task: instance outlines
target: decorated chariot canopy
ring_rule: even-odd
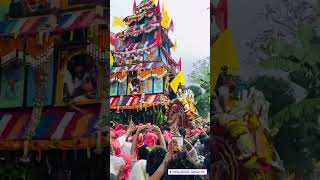
[[[163,18],[168,22],[167,13],[161,12],[159,2],[157,6],[153,0],[144,0],[138,5],[134,5],[133,10],[133,14],[122,19],[118,18],[116,23],[126,28],[121,32],[110,35],[114,45],[111,55],[113,59],[110,71],[110,96],[111,94],[110,105],[110,109],[138,109],[160,105],[166,105],[170,102],[168,96],[170,91],[169,84],[172,79],[179,71],[178,64],[171,56],[171,48],[175,49],[175,45],[168,36],[170,29],[168,25],[164,25]]]
[[[107,63],[108,38],[107,19],[103,8],[97,6],[74,11],[64,11],[54,14],[14,18],[9,19],[0,23],[0,56],[1,68],[0,75],[1,79],[0,98],[0,150],[24,150],[24,156],[28,150],[51,150],[56,149],[61,150],[84,149],[108,145],[104,127],[101,122],[104,115],[101,97],[104,78],[99,78],[104,71],[99,60]],[[80,61],[91,65],[92,70],[97,70],[89,75],[91,86],[86,88],[86,93],[90,92],[91,97],[81,94],[77,96],[79,100],[71,106],[66,100],[65,85],[73,82],[68,79],[67,69],[81,58],[86,60]],[[74,39],[78,33],[86,32],[81,42],[74,46]],[[74,100],[75,89],[69,98]],[[82,85],[84,81],[82,76]]]

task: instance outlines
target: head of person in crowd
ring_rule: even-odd
[[[186,152],[182,152],[175,155],[175,156],[176,157],[169,161],[167,168],[168,169],[198,169],[198,168],[195,163],[190,161],[188,157],[187,159],[187,154]],[[171,176],[173,175],[169,176],[167,171],[163,179],[168,180],[201,180],[201,177],[197,175],[177,175]]]
[[[204,149],[204,151],[206,154],[209,153],[210,147],[210,138],[208,135],[207,137],[203,139]]]
[[[204,144],[204,143],[208,137],[208,135],[204,133],[201,133],[199,137],[200,143],[203,144]]]
[[[142,145],[140,148],[139,146],[138,153],[139,160],[144,159],[142,160],[147,160],[149,154],[151,150],[151,148],[146,145]]]
[[[167,151],[163,147],[159,146],[155,146],[149,154],[147,158],[146,172],[151,176],[153,175],[161,164],[166,155]]]
[[[186,138],[186,129],[181,127],[179,129],[179,133],[182,137],[183,135],[183,138]]]

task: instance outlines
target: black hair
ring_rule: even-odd
[[[198,169],[198,168],[194,163],[189,160],[188,160],[186,152],[181,152],[183,153],[178,153],[175,158],[169,161],[168,165],[168,169]],[[167,180],[201,180],[201,177],[197,175],[179,175],[171,176],[166,173],[165,178]]]
[[[147,148],[149,147],[146,145],[142,145],[142,146],[138,148],[138,152],[139,160],[142,159],[147,160],[149,152]]]
[[[163,147],[159,146],[155,146],[149,154],[147,158],[146,171],[149,175],[150,176],[152,176],[156,171],[161,164],[166,155],[167,152]]]
[[[200,143],[203,144],[206,138],[208,138],[208,135],[204,134],[206,133],[201,133],[199,136]]]
[[[180,135],[183,136],[184,139],[186,136],[186,132],[185,128],[180,127],[179,130]]]

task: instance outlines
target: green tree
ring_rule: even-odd
[[[272,116],[279,112],[281,110],[286,106],[291,104],[295,102],[294,96],[293,93],[294,92],[289,83],[285,80],[269,76],[260,76],[249,81],[249,86],[251,87],[255,87],[257,90],[262,91],[267,101],[269,101],[270,105],[269,115]]]
[[[197,109],[199,113],[202,117],[207,117],[209,112],[210,112],[210,69],[209,58],[205,58],[205,59],[200,60],[193,64],[193,70],[189,75],[189,77],[192,83],[197,84],[201,87],[193,86],[189,87],[193,92],[194,90],[196,105]]]
[[[268,69],[280,70],[289,74],[289,80],[304,88],[308,94],[303,101],[289,105],[285,103],[280,106],[280,104],[272,104],[276,110],[283,109],[271,117],[271,122],[272,126],[279,128],[280,131],[274,139],[276,147],[279,152],[280,156],[284,161],[285,168],[290,172],[294,172],[299,177],[308,178],[314,167],[314,162],[319,162],[320,158],[319,135],[319,126],[318,121],[320,102],[319,98],[320,96],[320,32],[320,5],[319,0],[317,5],[310,1],[304,0],[290,1],[282,0],[275,6],[270,4],[266,6],[266,10],[262,14],[267,21],[271,22],[270,28],[261,33],[256,39],[247,44],[252,50],[252,54],[261,61],[261,65]],[[266,96],[270,96],[269,92],[264,91]],[[276,99],[276,93],[272,96],[272,99]],[[269,86],[278,86],[273,83]],[[262,88],[268,89],[267,85]]]

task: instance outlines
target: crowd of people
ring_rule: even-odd
[[[119,123],[110,129],[110,140],[111,144],[110,153],[110,179],[119,180],[168,180],[173,179],[177,180],[181,179],[188,180],[204,180],[209,179],[209,161],[210,157],[209,144],[209,126],[206,125],[193,129],[179,127],[178,130],[164,126],[159,127],[159,126],[148,123],[133,123],[137,121],[131,121],[128,125],[121,124]],[[207,175],[168,175],[168,169],[207,169]],[[183,143],[181,147],[177,148],[177,140],[172,137],[180,137],[183,139]]]

